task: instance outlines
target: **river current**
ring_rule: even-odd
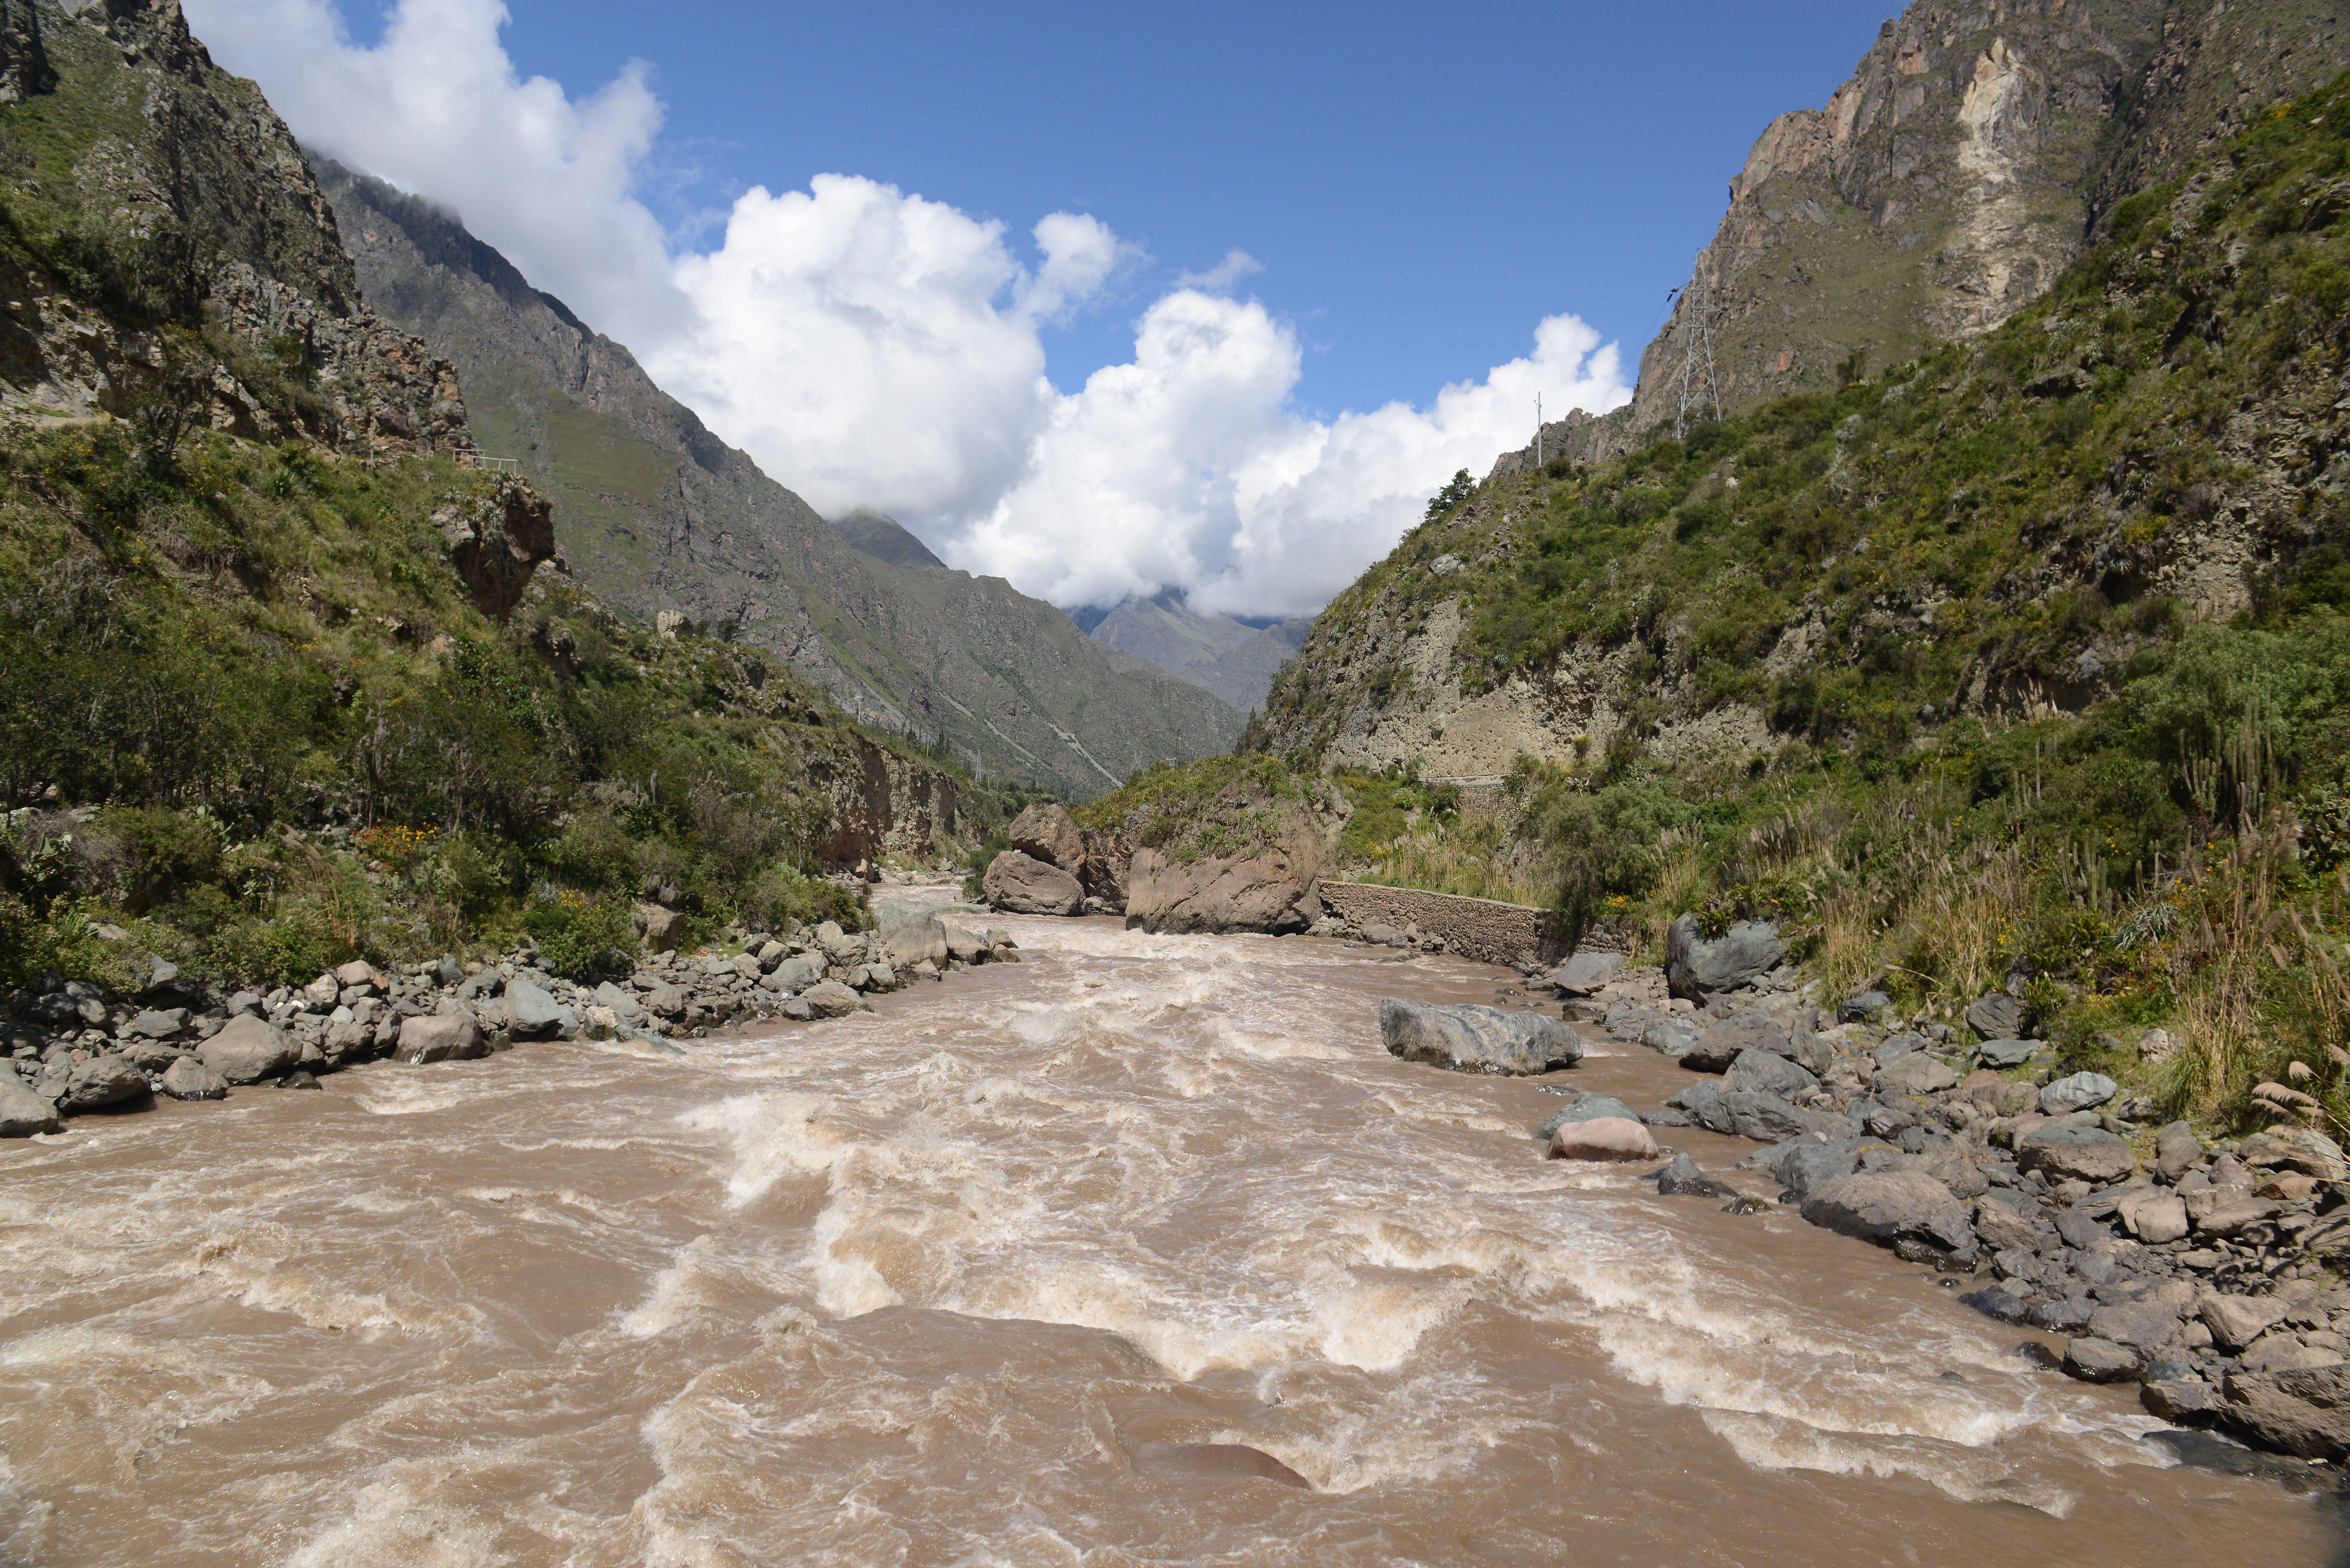
[[[2017,1354],[2028,1334],[1976,1317],[1929,1273],[1775,1210],[1745,1217],[1639,1185],[1633,1170],[1547,1162],[1528,1131],[1559,1103],[1534,1082],[1473,1078],[1389,1059],[1377,1038],[1378,998],[1491,1002],[1506,971],[1302,939],[1151,937],[1104,920],[1005,920],[1025,958],[878,1000],[874,1014],[701,1043],[681,1057],[618,1042],[530,1045],[481,1063],[368,1066],[292,1090],[74,1122],[61,1137],[0,1148],[0,1562],[49,1564],[882,1564],[2153,1563],[2222,1557],[2276,1567],[2341,1560],[2339,1515],[2325,1499],[2178,1459],[2128,1388],[2072,1384]],[[1685,1076],[1643,1050],[1603,1044],[1563,1081],[1649,1105]],[[1759,1196],[1772,1184],[1727,1168],[1752,1146],[1692,1130],[1662,1137]],[[1283,1480],[1234,1445],[1272,1456],[1311,1487]]]

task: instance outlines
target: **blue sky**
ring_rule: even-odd
[[[1727,182],[1773,115],[1824,104],[1893,12],[1887,0],[1787,5],[1356,7],[1204,4],[1180,9],[621,4],[597,0],[186,0],[192,21],[228,67],[255,77],[305,140],[454,208],[477,233],[629,347],[718,431],[828,514],[871,504],[898,514],[952,562],[1067,605],[1175,586],[1238,614],[1310,609],[1389,547],[1444,477],[1530,435],[1531,403],[1612,405],[1724,208]],[[1237,249],[1262,269],[1187,286]]]
[[[1197,5],[1172,7],[772,5],[723,0],[678,6],[598,0],[508,0],[507,48],[518,67],[585,91],[639,58],[667,109],[662,161],[685,184],[646,192],[664,223],[684,228],[749,185],[802,186],[817,172],[857,173],[1024,227],[1055,208],[1089,213],[1149,247],[1154,265],[1122,291],[1135,308],[1184,269],[1204,271],[1236,246],[1265,265],[1244,286],[1296,324],[1310,350],[1300,401],[1318,413],[1415,397],[1522,352],[1534,320],[1571,310],[1634,354],[1662,321],[1664,296],[1711,234],[1750,143],[1777,112],[1822,106],[1897,8],[1884,0],[1816,0],[1805,5]],[[1130,308],[1092,311],[1047,338],[1053,377],[1065,389],[1131,348]],[[380,7],[344,3],[356,36],[380,27]]]

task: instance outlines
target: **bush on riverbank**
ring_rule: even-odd
[[[494,483],[444,461],[346,459],[205,435],[188,439],[167,476],[104,424],[0,443],[0,987],[22,985],[47,970],[97,981],[131,948],[222,985],[307,979],[356,955],[390,963],[471,945],[506,948],[568,899],[623,921],[636,899],[659,900],[684,918],[673,942],[725,924],[864,923],[856,894],[814,877],[813,853],[834,813],[818,772],[876,744],[785,667],[714,639],[660,639],[616,618],[547,566],[506,624],[483,613],[452,566],[435,510],[487,503]],[[88,938],[92,923],[126,932],[119,942]]]

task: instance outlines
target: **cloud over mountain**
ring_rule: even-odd
[[[1608,409],[1628,396],[1614,348],[1571,316],[1539,323],[1531,354],[1438,391],[1431,400],[1313,420],[1294,408],[1304,361],[1295,330],[1256,302],[1224,294],[1258,265],[1241,250],[1153,300],[1136,323],[1134,355],[1063,394],[1045,377],[1045,326],[1097,305],[1142,252],[1089,214],[1048,213],[1016,244],[1005,224],[856,175],[819,174],[801,192],[754,188],[735,200],[715,248],[677,246],[635,192],[655,155],[663,111],[639,66],[583,98],[515,70],[498,39],[507,14],[498,0],[399,0],[377,45],[355,45],[328,0],[186,0],[192,23],[225,67],[254,77],[304,140],[452,209],[540,286],[622,342],[715,430],[829,515],[869,504],[903,519],[954,564],[1071,606],[1179,586],[1202,608],[1280,614],[1315,607],[1390,547],[1445,478],[1524,441],[1537,390],[1552,408]]]

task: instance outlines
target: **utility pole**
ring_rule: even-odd
[[[1710,330],[1711,304],[1709,285],[1701,255],[1688,290],[1684,290],[1681,303],[1690,312],[1683,328],[1684,359],[1680,376],[1679,407],[1676,422],[1676,440],[1684,436],[1691,407],[1710,398],[1714,420],[1718,422],[1721,417]]]

